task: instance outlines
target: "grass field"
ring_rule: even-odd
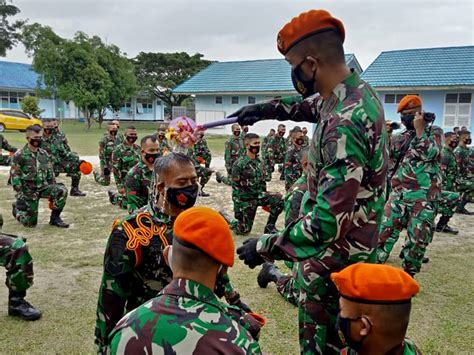
[[[72,226],[65,231],[48,226],[49,212],[45,201],[40,204],[39,225],[34,229],[25,229],[10,214],[14,193],[7,185],[7,171],[0,171],[0,208],[5,220],[4,232],[26,236],[34,260],[35,272],[35,283],[28,293],[27,299],[42,310],[44,315],[40,321],[29,323],[7,317],[7,289],[0,286],[0,354],[28,353],[33,354],[90,354],[94,353],[93,338],[97,293],[100,280],[103,250],[114,219],[124,215],[124,211],[109,205],[106,192],[107,188],[95,184],[91,176],[84,177],[80,186],[88,195],[84,198],[69,198],[64,213],[64,219]],[[473,351],[474,281],[474,216],[455,215],[451,224],[461,229],[458,237],[437,233],[428,249],[431,262],[423,267],[422,273],[417,278],[423,290],[415,299],[408,335],[415,341],[425,354],[458,354]],[[264,352],[270,354],[298,354],[297,309],[283,301],[272,284],[266,289],[259,289],[256,283],[257,270],[249,270],[239,260],[229,274],[245,301],[257,312],[269,319],[262,333],[260,342]],[[83,132],[82,125],[66,124],[64,128],[74,149],[86,155],[95,154],[96,144],[102,131]],[[212,195],[208,198],[200,198],[199,204],[232,211],[230,189],[212,181],[207,189]],[[257,236],[262,232],[267,214],[259,209],[252,235]],[[283,191],[283,183],[277,180],[275,175],[273,182],[268,186],[270,191]],[[23,134],[7,133],[12,144],[21,145]],[[395,265],[400,265],[398,245],[389,262]],[[153,130],[153,125],[138,127],[141,132]],[[59,181],[69,184],[69,179],[61,175]],[[244,238],[236,237],[236,245],[240,245]],[[218,142],[222,143],[222,137],[215,140],[217,150]],[[0,282],[5,281],[2,274]]]

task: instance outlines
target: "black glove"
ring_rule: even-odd
[[[258,241],[258,238],[249,238],[243,242],[243,245],[237,249],[237,254],[239,255],[239,259],[243,260],[245,264],[249,266],[252,269],[259,265],[263,264],[264,260],[261,256],[256,249]]]
[[[229,117],[237,117],[238,121],[237,120],[238,124],[242,126],[246,125],[250,126],[261,120],[265,119],[264,112],[262,108],[262,104],[253,104],[251,105],[245,106],[241,108],[237,111],[230,115]]]
[[[109,168],[104,168],[103,171],[104,175],[107,176],[111,175],[111,172]]]

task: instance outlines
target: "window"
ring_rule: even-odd
[[[237,96],[232,96],[231,99],[231,104],[239,104],[239,97]]]
[[[384,101],[384,103],[389,104],[394,104],[395,102],[395,94],[385,94]]]
[[[216,96],[215,99],[215,104],[221,104],[223,103],[223,99],[222,96]]]
[[[251,96],[249,96],[248,99],[248,104],[255,104],[256,102],[256,98]]]
[[[463,126],[469,127],[470,123],[472,104],[472,93],[450,93],[445,95],[445,102],[443,122],[444,126],[448,127]]]
[[[125,102],[127,103],[123,103],[122,106],[121,106],[119,111],[122,113],[131,114],[131,102]]]
[[[153,102],[147,99],[137,99],[137,103],[136,112],[140,114],[152,113],[153,111]]]

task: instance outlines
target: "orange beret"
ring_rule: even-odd
[[[315,34],[327,31],[337,31],[341,36],[343,42],[345,38],[345,30],[341,21],[335,18],[328,12],[324,10],[310,10],[295,17],[279,31],[277,39],[277,46],[279,51],[284,55],[295,45],[301,41]]]
[[[397,110],[398,114],[399,113],[404,110],[413,108],[418,107],[422,105],[422,102],[420,97],[416,95],[407,95],[402,98],[402,99],[398,105]]]
[[[349,266],[339,272],[331,273],[331,278],[338,288],[341,297],[359,303],[387,304],[398,303],[404,303],[409,301],[420,291],[420,286],[409,274],[402,270],[388,265],[379,264],[357,263]]]
[[[91,163],[86,161],[82,161],[80,165],[79,164],[79,169],[83,174],[87,175],[91,173],[93,169],[93,167]]]
[[[197,248],[222,264],[231,267],[234,263],[234,244],[231,232],[227,222],[219,213],[208,207],[199,206],[188,209],[179,214],[174,223],[174,234],[177,241],[185,246]]]

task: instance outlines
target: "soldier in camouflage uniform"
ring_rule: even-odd
[[[267,136],[264,137],[262,145],[262,152],[266,151],[269,142],[271,138],[275,136],[276,132],[275,129],[271,128]]]
[[[292,67],[292,75],[295,89],[305,97],[303,101],[299,98],[283,98],[266,103],[247,106],[232,115],[246,125],[264,118],[271,119],[313,122],[316,127],[308,154],[308,197],[302,205],[302,211],[310,211],[279,233],[248,240],[237,251],[241,259],[252,268],[268,260],[280,259],[300,261],[298,279],[300,283],[299,314],[300,344],[302,354],[326,354],[337,353],[343,347],[335,328],[339,308],[337,291],[328,276],[351,264],[361,262],[375,262],[378,236],[378,226],[382,217],[385,193],[388,152],[383,107],[375,91],[345,64],[343,48],[344,32],[342,23],[323,10],[313,10],[296,17],[282,29],[278,37],[278,47]]]
[[[173,242],[173,224],[176,217],[180,213],[194,205],[198,192],[197,177],[192,160],[188,157],[180,153],[171,153],[155,161],[151,195],[147,207],[136,211],[123,219],[114,223],[104,254],[104,268],[99,291],[95,336],[95,342],[100,353],[104,352],[109,334],[119,320],[128,312],[156,296],[171,280],[172,273],[169,267],[165,264],[162,253],[164,248]],[[229,303],[236,305],[244,309],[248,309],[230,283],[226,282],[224,286],[226,297]]]
[[[278,126],[276,135],[269,140],[267,148],[263,153],[262,159],[265,163],[266,173],[265,172],[267,182],[271,181],[272,174],[275,169],[275,164],[284,164],[285,155],[287,150],[286,143],[284,136],[286,132],[286,126],[283,124],[279,124]],[[282,175],[284,173],[282,170]]]
[[[16,202],[13,203],[12,213],[15,218],[26,227],[35,227],[37,223],[39,202],[39,198],[48,198],[51,211],[50,224],[62,228],[67,228],[70,226],[61,219],[60,215],[66,203],[67,195],[67,188],[62,184],[56,183],[53,168],[50,162],[50,157],[46,151],[40,148],[42,140],[42,129],[38,126],[29,126],[26,131],[26,136],[28,143],[21,149],[16,152],[12,159],[10,173],[12,186],[16,193]]]
[[[212,157],[211,152],[204,137],[204,131],[199,131],[195,133],[196,142],[192,148],[188,152],[189,155],[194,162],[195,167],[197,174],[199,178],[200,190],[199,195],[203,197],[209,197],[210,195],[203,191],[205,186],[209,181],[213,172],[210,168],[210,165]]]
[[[161,156],[159,144],[155,135],[147,135],[141,139],[141,161],[133,167],[127,174],[125,178],[125,193],[127,209],[129,213],[132,213],[148,204],[148,198],[150,194],[150,189],[153,172],[154,161],[160,156]]]
[[[306,127],[303,127],[302,130],[304,137],[303,135],[304,142],[303,146],[304,148],[308,148],[309,146],[310,140],[307,134],[308,134],[308,131]]]
[[[238,124],[233,124],[231,127],[233,136],[228,139],[225,143],[225,158],[224,156],[225,163],[225,167],[229,178],[232,174],[232,168],[234,163],[240,156],[244,154],[245,150],[242,139],[240,139],[241,129]]]
[[[117,130],[117,136],[116,134],[117,140],[117,144],[120,144],[124,142],[125,140],[124,134],[120,131],[120,124],[119,120],[116,119],[111,122],[116,126]]]
[[[25,300],[26,295],[26,291],[33,283],[33,261],[26,243],[26,239],[12,235],[3,233],[1,231],[3,224],[3,218],[0,213],[0,265],[6,268],[6,278],[5,283],[9,291],[8,312],[9,316],[19,317],[24,320],[33,321],[39,319],[42,315],[41,311],[33,307],[30,303]]]
[[[160,147],[160,154],[163,155],[167,154],[167,153],[171,152],[171,147],[170,147],[166,138],[166,131],[164,128],[160,128],[157,133],[157,135]]]
[[[283,209],[283,203],[281,195],[268,193],[266,189],[265,174],[264,168],[262,163],[258,156],[260,149],[260,140],[258,135],[251,133],[245,136],[244,141],[244,145],[247,151],[245,155],[237,159],[233,166],[232,173],[232,186],[233,188],[232,197],[234,204],[234,212],[235,218],[230,225],[236,234],[241,235],[246,235],[251,232],[258,206],[261,206],[269,209],[269,215],[265,229],[265,233],[272,233],[276,231],[275,225],[279,215]]]
[[[112,154],[118,143],[118,139],[117,136],[118,130],[114,123],[110,122],[108,124],[107,132],[99,142],[99,152],[100,170],[100,174],[95,171],[93,172],[95,181],[100,184],[104,186],[109,186],[110,184],[111,176],[113,168],[112,167]]]
[[[462,194],[462,199],[456,211],[458,213],[468,215],[473,215],[474,213],[467,210],[465,207],[474,194],[474,175],[472,171],[472,166],[473,162],[469,160],[472,154],[468,146],[471,144],[471,139],[470,132],[466,130],[461,130],[459,133],[459,145],[454,151],[456,158],[458,169],[458,176],[456,180],[457,187],[457,191]]]
[[[294,128],[292,134],[292,143],[287,152],[285,157],[284,166],[285,188],[287,192],[299,178],[302,174],[302,170],[301,157],[304,150],[303,146],[304,144],[304,136],[302,130],[298,128]]]
[[[181,213],[174,223],[174,237],[172,246],[167,246],[163,253],[165,261],[173,271],[173,280],[161,291],[159,295],[125,316],[117,325],[110,336],[110,348],[112,354],[153,353],[194,354],[261,354],[257,340],[260,332],[260,324],[249,314],[237,307],[230,306],[221,302],[215,292],[217,284],[216,280],[221,279],[228,268],[233,266],[235,253],[232,235],[226,222],[218,213],[207,207],[193,207]],[[208,235],[207,240],[202,239],[201,235]]]
[[[67,176],[71,176],[71,186],[70,195],[80,197],[86,196],[86,194],[79,190],[79,185],[81,177],[81,173],[79,167],[82,162],[77,154],[71,151],[64,133],[60,132],[56,121],[52,119],[45,119],[43,122],[43,138],[41,148],[45,150],[51,157],[55,176],[57,176],[61,173],[67,173]]]
[[[403,267],[406,272],[413,276],[420,271],[426,248],[432,240],[434,226],[434,222],[441,190],[441,173],[440,168],[443,134],[441,128],[433,127],[425,121],[420,97],[413,95],[407,95],[400,102],[397,109],[407,130],[401,134],[405,137],[405,144],[409,144],[409,148],[401,159],[399,167],[395,172],[391,181],[392,191],[385,207],[384,219],[380,229],[380,235],[377,253],[377,259],[379,263],[385,263],[403,228],[407,228],[407,238],[400,255],[403,256]]]
[[[137,129],[133,126],[128,126],[125,132],[125,140],[116,147],[112,154],[112,165],[115,182],[119,193],[116,193],[111,190],[108,191],[109,199],[111,203],[125,209],[127,208],[125,194],[125,178],[131,168],[133,168],[140,160],[140,155],[141,149],[139,145],[135,144],[137,137]]]
[[[8,152],[13,153],[17,151],[17,148],[14,147],[9,144],[2,134],[0,134],[0,166],[9,166],[10,164],[11,159],[9,156],[5,155],[2,154],[2,150],[6,150]]]

